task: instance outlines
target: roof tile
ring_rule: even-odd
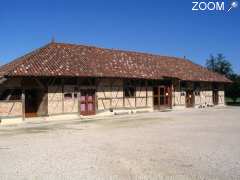
[[[118,50],[107,49],[81,45],[58,43],[51,43],[11,62],[1,67],[0,68],[0,76],[76,76],[87,77],[91,76],[98,77],[110,77],[131,78],[160,79],[163,77],[170,77],[177,78],[182,80],[195,81],[230,82],[232,82],[220,74],[212,72],[201,66],[193,63],[189,60],[173,57],[162,56],[149,54]]]

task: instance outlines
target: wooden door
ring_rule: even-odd
[[[172,102],[171,95],[171,87],[169,86],[157,86],[159,87],[154,87],[153,90],[154,105],[154,109],[158,109],[171,108],[172,103],[170,102]]]
[[[194,107],[194,102],[195,104],[194,99],[195,101],[194,94],[193,90],[187,90],[186,93],[186,107]]]
[[[213,90],[213,103],[214,105],[218,105],[219,102],[217,101],[219,101],[219,97],[218,90]]]
[[[81,90],[80,103],[80,114],[83,115],[87,116],[88,115],[94,115],[96,114],[95,103],[95,90],[91,89],[87,89],[85,90]]]

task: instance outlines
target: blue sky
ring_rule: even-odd
[[[211,54],[223,53],[233,65],[236,72],[240,73],[240,6],[229,13],[225,11],[192,11],[192,0],[147,0],[143,1],[139,0],[90,0],[86,1],[76,0],[10,0],[7,1],[1,1],[0,10],[0,63],[3,64],[12,60],[34,49],[42,46],[51,41],[53,36],[57,42],[64,42],[93,45],[103,47],[147,52],[157,54],[181,57],[185,56],[196,63],[204,65],[206,59]],[[230,2],[225,0],[225,7]]]

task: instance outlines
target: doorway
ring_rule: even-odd
[[[158,87],[153,87],[153,99],[154,109],[162,109],[171,108],[172,104],[171,101],[172,103],[171,94],[171,87],[169,86],[156,86]]]
[[[25,90],[25,117],[37,117],[38,115],[39,108],[44,96],[44,92],[40,90],[36,89],[33,89],[29,90]]]
[[[219,97],[218,90],[213,90],[213,103],[214,105],[218,105],[219,101]]]
[[[194,107],[195,102],[194,91],[192,90],[187,90],[186,93],[186,107],[190,108],[188,107]]]
[[[85,116],[90,115],[94,115],[96,114],[95,99],[95,90],[93,89],[83,89],[85,90],[81,90],[80,103],[80,114]]]

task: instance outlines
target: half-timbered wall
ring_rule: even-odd
[[[42,94],[42,100],[41,98],[37,113],[38,116],[47,116],[48,114],[48,95],[47,91],[43,90],[45,91],[41,92]]]
[[[225,96],[224,85],[220,85],[219,88],[218,94],[219,96],[219,100],[218,98],[219,105],[225,105]]]
[[[148,107],[153,108],[153,88],[151,87],[147,87],[147,100],[146,98],[147,104],[146,102],[147,106]]]
[[[74,92],[75,86],[49,86],[48,89],[48,114],[50,115],[54,114],[71,113],[77,113],[78,111],[78,101],[76,92]]]
[[[220,90],[219,93],[219,105],[225,105],[225,94],[224,90]]]
[[[22,116],[22,102],[17,102],[19,101],[13,102],[15,101],[10,102],[12,101],[7,102],[3,101],[4,102],[0,102],[0,117],[3,116]]]
[[[64,110],[64,113],[77,113],[78,111],[78,104],[77,93],[75,86],[64,86],[64,95],[63,99],[64,105],[63,104],[64,108],[63,106]]]
[[[172,102],[173,106],[185,106],[186,96],[186,92],[184,91],[179,91],[181,92],[177,91],[174,91],[172,94]]]
[[[195,105],[196,107],[200,105],[213,105],[213,91],[212,84],[210,83],[201,83],[199,89],[196,90],[200,92],[197,95],[195,92]]]
[[[179,81],[175,80],[174,82],[173,80],[173,86],[174,88],[172,102],[173,102],[173,106],[185,106],[186,100],[186,90],[189,89],[194,90],[194,97],[195,107],[197,107],[201,105],[213,105],[213,87],[212,83],[205,82],[199,83],[199,87],[195,87],[193,82],[188,82],[184,85],[187,87],[183,88],[182,88]],[[224,87],[221,87],[220,85],[218,93],[219,97],[219,105],[223,105],[225,104],[224,97]]]
[[[22,108],[22,100],[21,93],[22,93],[20,88],[20,80],[15,78],[11,79],[13,80],[7,80],[3,87],[0,83],[0,118],[3,117],[7,117],[5,116],[11,117],[22,116],[23,111]],[[2,97],[2,94],[6,91],[8,92],[6,96],[7,97]],[[12,92],[16,91],[15,90],[16,88],[18,92],[19,90],[17,97],[16,94]],[[14,96],[13,100],[12,97],[12,96]]]
[[[152,89],[151,87],[143,86],[134,86],[135,90],[135,94],[134,97],[125,97],[123,87],[124,89],[123,80],[119,79],[101,79],[103,80],[99,80],[97,87],[97,107],[99,111],[113,109],[130,108],[128,109],[141,108],[151,107],[153,106],[152,93]]]
[[[108,110],[111,108],[113,109],[122,108],[124,107],[123,103],[123,84],[122,80],[118,79],[101,79],[103,80],[99,80],[98,83],[96,95],[97,101],[97,108],[99,111],[104,110]]]
[[[49,86],[48,89],[48,113],[49,115],[54,114],[58,114],[63,113],[63,98],[62,87],[60,86]]]
[[[213,97],[213,92],[208,90],[201,90],[200,93],[200,95],[195,95],[195,106],[202,105],[213,105],[213,99],[212,95]]]
[[[180,81],[175,79],[172,81],[173,85],[172,98],[172,105],[175,106],[185,106],[186,96],[186,91],[181,90],[181,88]]]
[[[135,97],[126,98],[125,96],[124,101],[125,107],[130,108],[138,108],[153,107],[153,99],[152,88],[150,87],[144,86],[140,86],[142,87],[136,87]]]
[[[71,83],[71,85],[66,83],[61,79],[57,84],[48,85],[47,92],[44,90],[45,94],[39,108],[38,115],[49,115],[69,113],[79,113],[79,101],[80,89],[90,87],[96,89],[96,110],[101,111],[105,111],[121,109],[153,108],[153,92],[152,85],[148,84],[148,81],[143,81],[138,85],[137,81],[133,80],[130,81],[130,86],[134,87],[135,92],[134,96],[126,97],[124,91],[124,79],[98,78],[96,82],[87,84],[83,81],[77,80]],[[205,82],[199,83],[197,89],[195,82],[187,82],[185,85],[185,89],[181,87],[181,82],[175,79],[171,81],[173,86],[172,97],[172,104],[174,108],[180,106],[185,107],[186,102],[186,90],[190,89],[194,90],[195,102],[195,106],[197,107],[201,105],[213,105],[213,84],[209,82]],[[24,111],[22,101],[0,101],[0,116],[22,116]],[[218,103],[220,105],[225,105],[224,94],[224,85],[218,85]],[[10,80],[5,83],[5,88],[14,88],[16,89],[20,87],[20,79],[17,79],[12,82]],[[89,80],[84,78],[83,80]]]

